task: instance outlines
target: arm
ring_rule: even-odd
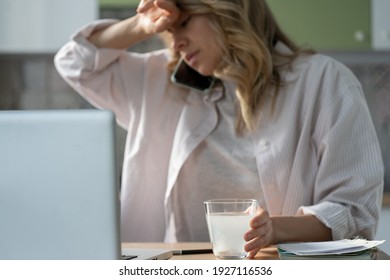
[[[331,230],[322,223],[313,215],[289,216],[276,216],[270,217],[267,211],[261,208],[259,211],[257,216],[251,220],[251,229],[245,234],[244,239],[249,242],[245,245],[245,249],[249,254],[249,258],[253,258],[260,249],[269,245],[287,242],[306,242],[325,241],[332,240],[332,235]]]
[[[277,216],[271,217],[272,223],[275,231],[273,243],[276,244],[285,242],[314,241],[323,241],[332,240],[331,230],[327,227],[321,222],[313,215],[303,215],[301,216]]]
[[[313,84],[308,85],[308,92],[317,91],[316,105],[318,104],[311,120],[312,126],[310,140],[315,147],[314,151],[317,167],[315,171],[315,180],[311,186],[297,184],[290,187],[297,189],[296,197],[285,198],[294,201],[296,209],[283,216],[270,216],[265,210],[261,210],[251,224],[251,229],[244,238],[249,243],[245,249],[250,252],[250,257],[254,256],[260,248],[276,243],[303,241],[303,242],[333,240],[361,236],[368,239],[373,238],[378,219],[383,188],[383,166],[379,145],[361,87],[355,77],[344,67],[328,61],[322,75],[322,83],[326,85],[333,90],[311,89]],[[300,201],[301,197],[305,195],[304,191],[312,196],[305,201]],[[305,173],[299,173],[304,177]]]
[[[142,0],[137,10],[137,14],[130,18],[121,21],[100,30],[93,32],[88,39],[92,43],[99,48],[103,48],[126,49],[156,34],[166,30],[174,23],[180,14],[179,10],[173,1],[169,0],[160,0],[154,1],[146,0]]]
[[[126,48],[151,36],[161,30],[156,27],[164,29],[164,24],[155,24],[160,18],[154,22],[150,19],[149,25],[141,24],[141,20],[147,21],[146,14],[155,8],[145,6],[145,2],[154,5],[154,1],[141,1],[138,14],[131,18],[122,21],[110,20],[100,20],[83,27],[74,34],[69,42],[60,49],[56,55],[54,60],[57,71],[69,85],[95,107],[111,110],[115,112],[118,122],[122,127],[127,128],[130,116],[129,103],[138,108],[138,102],[140,102],[143,89],[143,80],[145,76],[145,64],[150,58],[149,54],[127,53]],[[165,67],[165,59],[158,59],[161,63],[161,67]],[[156,60],[148,65],[157,64]],[[167,0],[163,1],[173,4]]]
[[[148,39],[151,35],[146,32],[139,23],[140,19],[139,13],[136,15],[130,18],[121,21],[115,24],[111,25],[104,29],[93,32],[89,38],[88,37],[89,41],[99,48],[125,49],[130,47],[144,40]]]

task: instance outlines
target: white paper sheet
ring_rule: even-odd
[[[341,240],[334,241],[316,242],[310,242],[290,243],[278,244],[278,247],[288,252],[293,253],[297,255],[303,256],[318,255],[324,255],[341,254],[357,252],[372,248],[377,246],[385,242],[385,240],[377,241],[372,241],[361,239],[345,239]]]

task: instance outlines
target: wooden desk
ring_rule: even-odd
[[[198,243],[193,243],[124,243],[121,245],[125,248],[159,248],[173,250],[201,249],[208,249],[212,248],[210,243]],[[279,260],[277,251],[275,247],[268,247],[263,249],[256,255],[255,260]],[[175,255],[170,259],[177,260],[215,260],[219,259],[212,254],[194,254],[192,255]],[[390,256],[383,251],[379,250],[377,257],[378,260],[390,260]]]

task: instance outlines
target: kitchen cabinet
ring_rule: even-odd
[[[271,0],[266,0],[284,31],[294,40],[299,44],[306,44],[317,49],[330,50],[366,50],[371,49],[371,0]]]
[[[54,53],[67,41],[72,33],[83,25],[98,18],[99,10],[99,5],[98,0],[27,0],[0,0],[0,53],[16,53],[20,54],[39,53]]]

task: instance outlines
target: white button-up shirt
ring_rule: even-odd
[[[321,55],[303,56],[296,60],[291,71],[287,68],[281,73],[284,84],[281,88],[272,115],[270,111],[271,103],[265,105],[258,128],[253,135],[254,143],[254,153],[260,185],[266,208],[271,215],[290,215],[313,214],[328,227],[332,229],[333,239],[348,238],[358,236],[374,238],[382,199],[384,170],[378,141],[360,83],[347,68],[329,57]],[[164,50],[143,54],[130,53],[123,50],[98,49],[85,39],[96,28],[112,22],[100,21],[82,28],[56,55],[55,62],[58,71],[71,86],[96,107],[112,110],[116,115],[118,123],[128,131],[124,157],[121,198],[121,214],[122,240],[129,242],[186,240],[187,236],[174,236],[176,227],[185,221],[177,220],[172,195],[181,169],[194,150],[205,140],[216,127],[218,118],[215,101],[211,96],[206,96],[194,91],[187,92],[172,84],[169,78],[170,74],[165,67],[168,59],[168,52]],[[280,50],[289,51],[284,45],[278,44]]]

